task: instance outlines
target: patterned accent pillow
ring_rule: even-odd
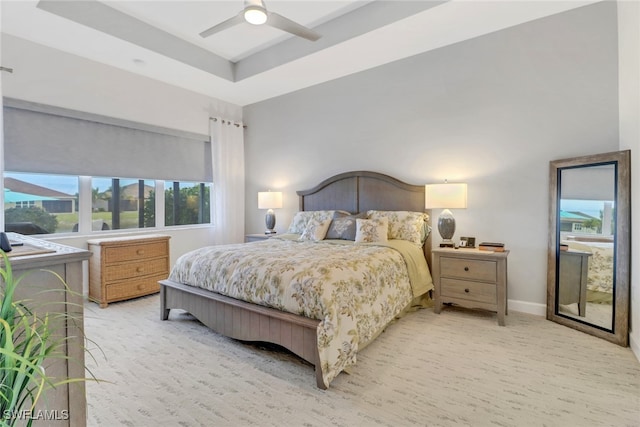
[[[302,234],[306,227],[308,222],[312,219],[316,219],[321,221],[327,219],[331,220],[336,212],[332,210],[324,210],[322,211],[301,211],[296,213],[288,229],[287,233]]]
[[[428,236],[428,228],[427,224],[428,218],[428,214],[420,212],[402,211],[381,211],[371,210],[367,212],[367,217],[371,219],[387,218],[389,223],[389,231],[388,238],[406,240],[411,242],[421,247]]]
[[[387,218],[380,218],[376,219],[356,219],[356,230],[355,243],[361,243],[384,242],[388,241],[388,232],[389,226]]]
[[[330,219],[320,220],[312,218],[307,224],[304,230],[299,239],[299,240],[320,241],[324,239],[330,224],[332,220]]]
[[[366,213],[361,213],[361,214],[337,217],[333,219],[327,232],[326,239],[337,239],[354,241],[356,234],[356,219],[360,218],[362,219],[366,218]]]

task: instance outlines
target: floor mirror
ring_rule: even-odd
[[[628,346],[629,312],[630,247],[630,151],[623,151],[550,161],[550,199],[547,302],[547,319],[599,337],[623,346]]]

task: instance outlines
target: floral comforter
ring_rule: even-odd
[[[227,296],[320,320],[317,332],[319,355],[323,370],[324,382],[327,386],[342,370],[355,363],[359,344],[369,342],[416,297],[433,288],[431,277],[421,249],[412,243],[399,240],[376,244],[356,244],[344,241],[324,241],[320,242],[298,241],[285,235],[254,243],[204,247],[181,256],[177,261],[170,275],[170,280],[214,291]]]

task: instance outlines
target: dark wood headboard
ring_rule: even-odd
[[[425,212],[425,185],[411,185],[387,175],[369,171],[353,171],[339,174],[329,178],[309,190],[296,191],[300,199],[300,211],[323,210],[342,210],[354,213],[365,212],[369,210],[402,210],[418,212]],[[429,266],[431,266],[431,235],[424,244],[424,252]],[[431,226],[431,214],[429,210],[429,225]]]

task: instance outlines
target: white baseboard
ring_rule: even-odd
[[[511,311],[511,310],[546,317],[546,304],[533,303],[524,301],[514,300],[508,300],[508,310]]]

